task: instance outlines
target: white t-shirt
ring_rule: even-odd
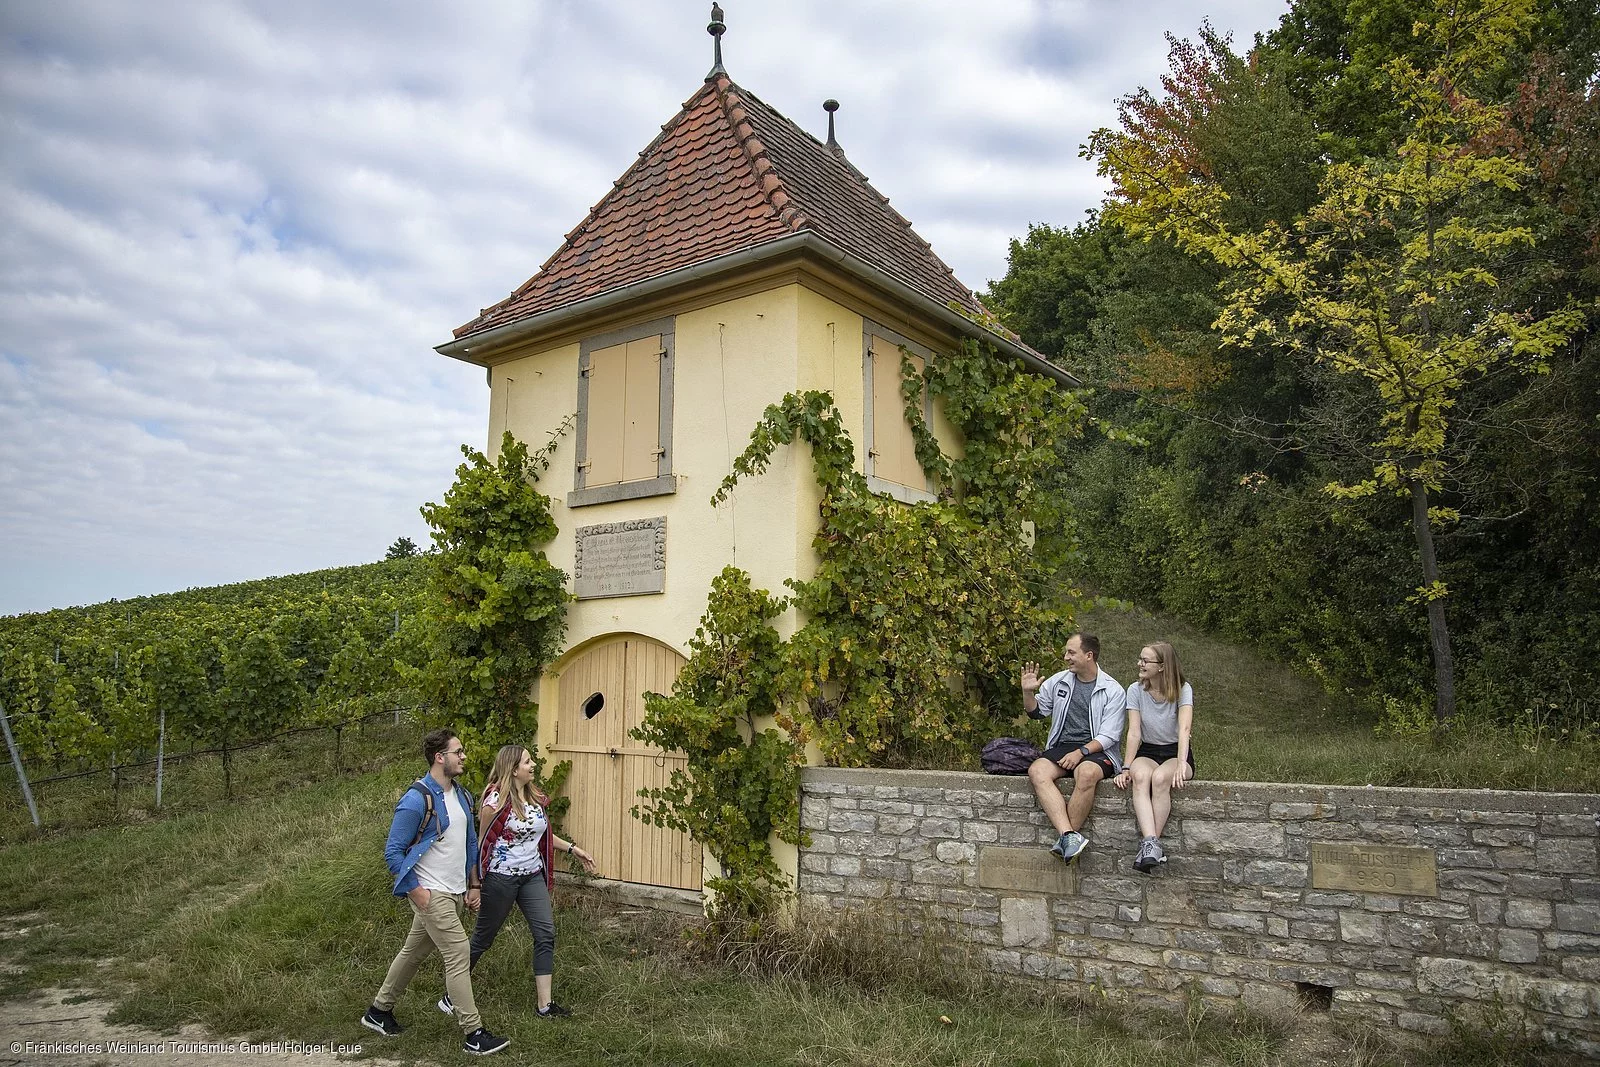
[[[1178,711],[1181,706],[1193,706],[1192,687],[1185,681],[1176,702],[1161,702],[1145,690],[1142,683],[1136,682],[1127,688],[1127,707],[1140,713],[1141,742],[1160,744],[1176,744],[1178,740]]]
[[[548,828],[548,819],[544,809],[535,803],[525,804],[523,817],[517,818],[514,808],[509,812],[503,825],[505,835],[494,841],[490,848],[489,872],[508,875],[531,875],[543,870],[543,860],[540,850],[541,840]],[[485,794],[484,804],[498,807],[499,799],[498,792],[492,789]]]
[[[452,894],[464,894],[467,888],[467,848],[466,837],[467,815],[462,802],[461,791],[452,785],[443,793],[449,826],[421,856],[414,869],[420,885],[430,890]]]

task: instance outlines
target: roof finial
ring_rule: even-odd
[[[835,137],[835,130],[834,115],[840,106],[838,101],[830,98],[823,101],[823,107],[828,115],[828,126],[827,147],[839,150],[840,147]]]
[[[711,13],[711,20],[707,27],[707,32],[714,38],[714,65],[707,75],[707,81],[720,74],[727,75],[723,63],[721,49],[721,37],[726,31],[723,12],[719,4],[713,2]]]

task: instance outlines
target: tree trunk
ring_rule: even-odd
[[[1426,603],[1436,682],[1436,724],[1447,728],[1453,720],[1455,711],[1453,664],[1444,599],[1430,596]],[[1421,478],[1413,476],[1407,482],[1412,502],[1412,524],[1422,561],[1424,588],[1429,589],[1439,580],[1439,570],[1428,513],[1428,490]]]

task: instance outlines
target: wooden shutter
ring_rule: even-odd
[[[926,490],[927,479],[915,455],[915,442],[904,412],[905,405],[901,390],[901,353],[899,345],[875,334],[871,340],[872,363],[872,394],[873,430],[871,447],[874,459],[869,470],[875,477],[920,490]],[[920,374],[925,364],[921,356],[911,355],[911,359]]]
[[[593,351],[589,357],[586,423],[586,458],[589,464],[583,486],[590,487],[657,478],[661,449],[661,336],[655,335]]]
[[[627,344],[595,350],[589,357],[585,444],[588,467],[584,485],[588,487],[618,483],[623,480],[623,449],[627,368]]]
[[[624,417],[621,442],[621,481],[647,480],[657,477],[660,451],[661,336],[653,335],[626,343]]]

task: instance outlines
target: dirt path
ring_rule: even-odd
[[[379,1035],[344,1046],[281,1042],[275,1045],[217,1036],[192,1023],[173,1033],[161,1033],[134,1025],[107,1023],[113,1003],[75,990],[48,989],[29,997],[0,1000],[0,1067],[237,1067],[287,1067],[293,1065],[324,1067],[356,1060],[377,1067],[399,1067],[399,1061],[370,1056]]]

